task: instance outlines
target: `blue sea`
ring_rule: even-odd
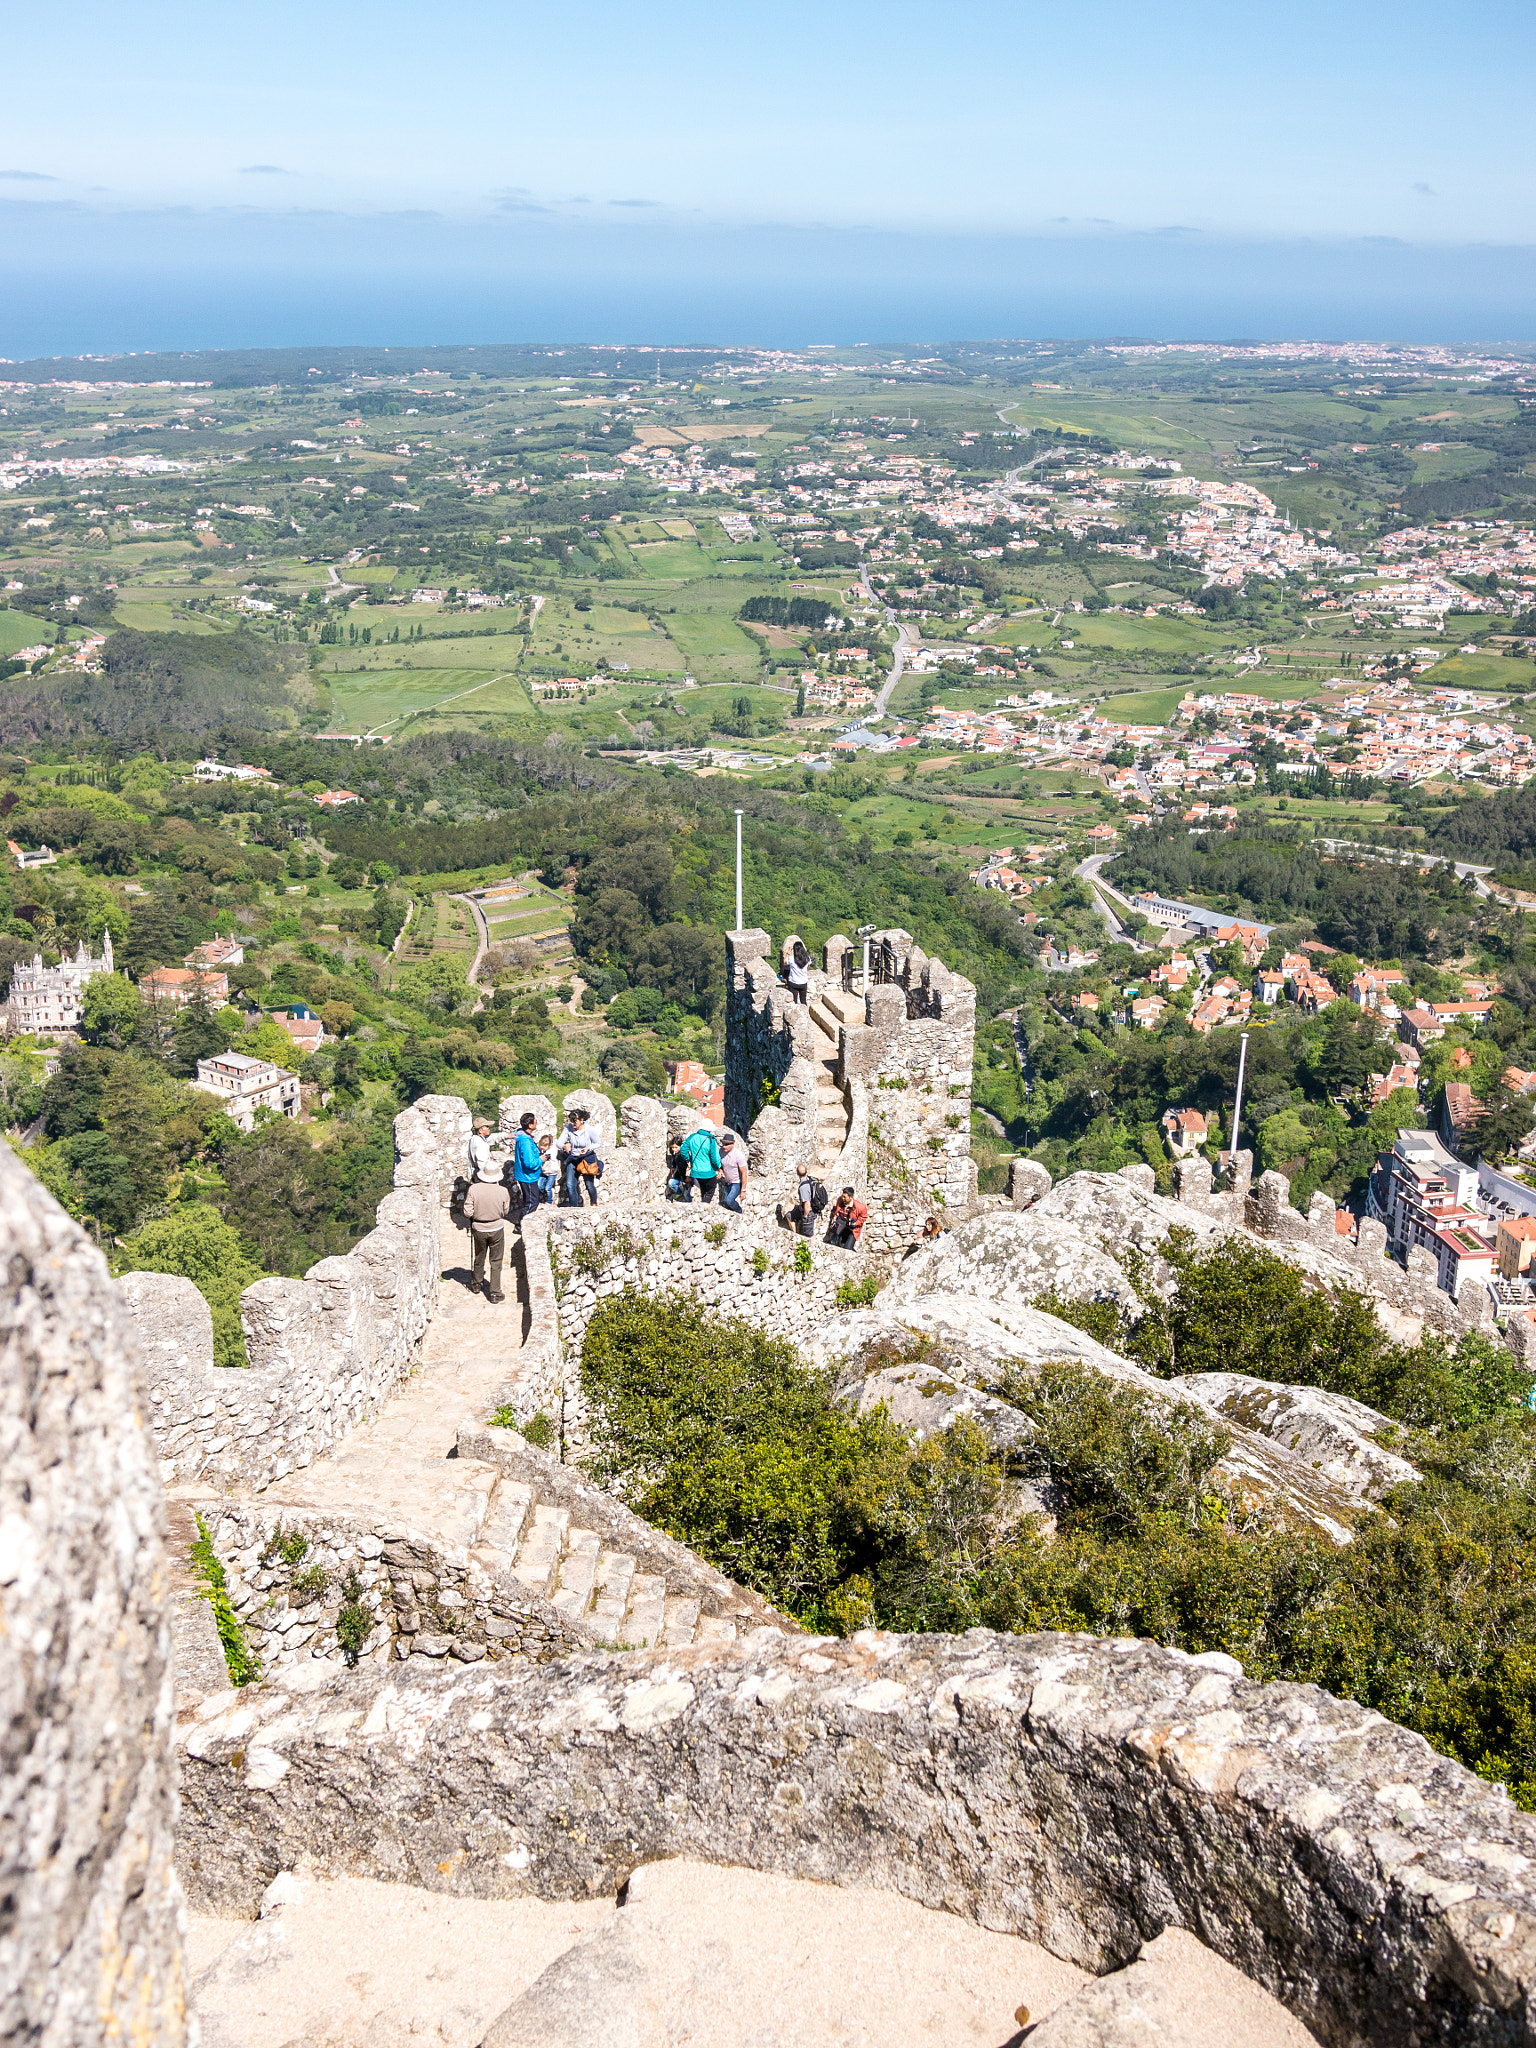
[[[363,343],[401,345],[483,341],[656,341],[779,346],[960,341],[985,337],[1316,338],[1536,347],[1536,250],[1391,241],[1222,241],[1195,235],[990,237],[771,227],[598,229],[411,216],[93,211],[58,204],[0,203],[0,356],[11,359],[157,349]]]

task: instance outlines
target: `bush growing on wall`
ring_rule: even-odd
[[[1345,1306],[1253,1294],[1249,1250],[1235,1246],[1187,1263],[1181,1286],[1155,1331],[1164,1367],[1202,1354],[1199,1317],[1233,1318],[1248,1285],[1249,1348],[1224,1355],[1235,1370],[1275,1359],[1269,1312],[1305,1309],[1306,1366],[1313,1382],[1391,1395],[1405,1412],[1401,1449],[1425,1476],[1362,1517],[1347,1548],[1296,1530],[1258,1530],[1215,1475],[1226,1432],[1195,1406],[1170,1416],[1142,1395],[1070,1362],[1016,1377],[1003,1391],[1033,1427],[1008,1470],[966,1418],[917,1446],[881,1410],[856,1418],[833,1401],[829,1382],[783,1342],[743,1323],[715,1321],[693,1297],[615,1296],[599,1306],[585,1337],[581,1378],[591,1406],[596,1469],[640,1513],[813,1627],[846,1633],[855,1628],[1057,1630],[1149,1637],[1170,1646],[1235,1655],[1253,1677],[1309,1680],[1394,1718],[1536,1809],[1536,1416],[1508,1394],[1506,1368],[1489,1346],[1382,1348]],[[1048,1479],[1058,1500],[1054,1530],[1008,1510],[1009,1479]],[[1432,1367],[1422,1397],[1406,1360]]]

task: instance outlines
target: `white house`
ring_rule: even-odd
[[[225,1098],[224,1110],[242,1130],[254,1130],[256,1109],[266,1108],[294,1119],[300,1114],[301,1090],[298,1076],[272,1062],[229,1051],[215,1057],[197,1061],[195,1086]]]

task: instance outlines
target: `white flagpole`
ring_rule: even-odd
[[[744,929],[742,851],[742,825],[743,811],[738,808],[735,812],[736,824],[736,897],[735,904],[736,918],[735,929],[739,932]]]

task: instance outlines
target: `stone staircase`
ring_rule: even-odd
[[[757,1626],[794,1627],[768,1604],[638,1518],[577,1471],[487,1420],[516,1384],[524,1321],[514,1296],[497,1306],[467,1291],[463,1239],[445,1215],[440,1300],[420,1367],[376,1416],[329,1456],[253,1495],[231,1497],[197,1485],[173,1489],[173,1499],[189,1531],[194,1511],[209,1525],[251,1648],[268,1674],[317,1658],[340,1658],[336,1622],[348,1574],[362,1574],[375,1620],[368,1639],[368,1661],[452,1657],[472,1662],[513,1652],[538,1659],[593,1647],[651,1649],[733,1638]],[[278,1537],[305,1539],[303,1555],[283,1563]],[[195,1688],[191,1637],[178,1663]],[[323,1594],[313,1584],[317,1564],[328,1583]]]
[[[850,1115],[846,1094],[835,1078],[839,1051],[839,1034],[842,1027],[864,1021],[863,997],[830,989],[818,992],[809,1003],[809,1015],[815,1047],[813,1056],[817,1072],[817,1125],[813,1169],[820,1177],[832,1169],[849,1135]]]
[[[540,1452],[512,1431],[486,1427],[459,1431],[456,1458],[496,1470],[497,1481],[481,1535],[469,1554],[489,1576],[507,1574],[530,1594],[548,1602],[563,1621],[610,1648],[681,1647],[696,1642],[727,1640],[765,1623],[783,1627],[785,1620],[755,1595],[721,1575],[694,1554],[641,1521],[575,1470]]]

